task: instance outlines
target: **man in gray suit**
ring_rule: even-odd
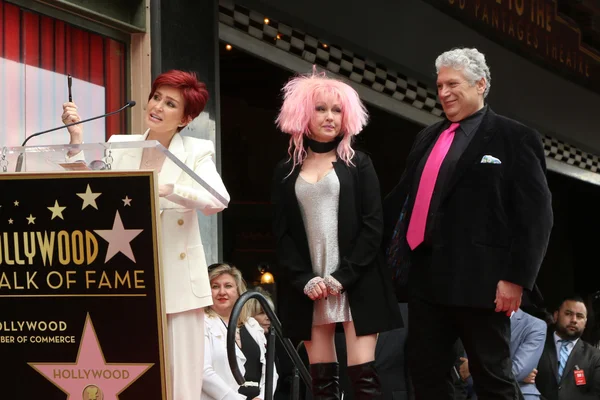
[[[513,374],[520,387],[525,400],[539,400],[540,394],[534,383],[526,383],[524,382],[527,377],[537,366],[543,352],[546,336],[547,326],[544,321],[519,309],[511,316],[511,341],[510,346]]]
[[[523,311],[519,308],[510,318],[511,335],[510,346],[510,350],[512,365],[512,372],[519,386],[525,400],[540,400],[540,393],[536,387],[535,383],[526,383],[525,381],[528,376],[537,366],[543,352],[546,337],[547,327],[546,323],[542,320],[531,315]],[[461,378],[465,379],[469,377],[468,366],[468,362],[465,358],[465,362],[460,367]],[[470,399],[476,399],[476,393]]]

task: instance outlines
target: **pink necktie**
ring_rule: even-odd
[[[442,132],[434,146],[425,164],[420,180],[406,236],[407,241],[411,249],[414,249],[423,242],[424,238],[426,223],[432,196],[441,165],[451,146],[456,129],[459,127],[459,123],[452,123],[449,128]]]

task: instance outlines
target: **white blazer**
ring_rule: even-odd
[[[212,305],[212,295],[208,276],[206,259],[202,243],[196,210],[202,211],[206,216],[221,212],[226,206],[205,189],[196,183],[173,162],[167,158],[158,177],[158,185],[169,185],[173,192],[160,200],[161,210],[160,224],[161,258],[166,314],[177,313]],[[214,147],[212,141],[174,134],[168,150],[206,182],[229,202],[229,196],[213,161]],[[113,162],[113,169],[124,170],[139,170],[143,149],[112,150]],[[141,141],[146,139],[148,131],[143,135],[112,135],[109,142]]]
[[[204,371],[202,391],[200,400],[245,400],[247,397],[238,393],[239,386],[234,378],[228,363],[226,346],[227,328],[220,318],[205,314],[205,332]],[[260,360],[262,364],[262,369],[259,399],[265,399],[266,351],[266,338],[263,329],[254,318],[249,318],[245,325],[247,330],[258,344],[260,349]],[[245,366],[246,358],[241,350],[236,345],[236,357],[241,374],[245,374]],[[274,392],[277,385],[278,375],[274,366],[273,388]]]

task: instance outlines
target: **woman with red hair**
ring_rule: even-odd
[[[146,148],[142,151],[138,149],[113,151],[113,169],[155,169],[159,171],[159,192],[161,204],[161,266],[165,295],[172,394],[171,398],[175,400],[187,400],[199,398],[202,388],[204,349],[204,307],[212,305],[212,294],[208,277],[207,266],[198,223],[197,209],[206,215],[218,213],[226,207],[219,199],[195,182],[160,151]],[[202,112],[208,100],[208,92],[204,83],[198,81],[194,73],[175,70],[158,75],[152,86],[145,112],[146,132],[142,135],[113,135],[109,142],[155,140],[159,142],[207,183],[228,202],[229,197],[213,161],[214,147],[212,141],[179,135],[180,131]],[[63,105],[62,121],[67,124],[81,120],[76,105],[70,102]],[[68,126],[72,144],[82,144],[83,125]]]
[[[314,399],[339,399],[339,370],[334,343],[335,323],[343,323],[348,351],[348,372],[357,400],[381,398],[380,382],[374,364],[377,333],[400,327],[402,322],[397,303],[380,254],[383,225],[382,209],[378,179],[370,158],[365,154],[352,148],[353,139],[367,123],[368,115],[356,91],[346,84],[313,71],[311,75],[294,77],[283,88],[284,101],[276,122],[280,129],[291,136],[288,152],[289,157],[278,164],[274,173],[273,200],[275,210],[274,231],[277,241],[277,254],[283,277],[281,294],[283,327],[285,336],[304,341],[309,357]]]

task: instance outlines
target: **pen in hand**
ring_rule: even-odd
[[[68,75],[68,101],[71,102],[72,102],[72,76],[70,75]]]

